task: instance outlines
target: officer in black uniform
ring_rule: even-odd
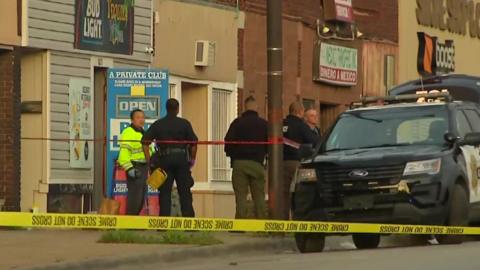
[[[151,164],[151,167],[157,168],[159,167],[165,170],[168,176],[164,184],[159,188],[160,210],[160,216],[171,216],[171,193],[174,180],[175,180],[180,199],[182,216],[187,217],[194,217],[195,215],[192,203],[192,194],[190,189],[193,185],[190,170],[195,163],[197,148],[196,143],[178,143],[174,144],[166,143],[157,143],[156,164]],[[150,162],[150,158],[148,146],[153,140],[158,141],[180,141],[197,142],[198,140],[189,121],[185,119],[177,117],[179,110],[179,102],[175,99],[170,99],[166,101],[167,116],[156,121],[148,130],[143,137],[142,141],[145,154],[147,161]]]
[[[293,102],[289,108],[289,115],[284,119],[283,124],[284,150],[284,161],[283,165],[284,173],[283,199],[285,200],[283,203],[283,219],[288,220],[290,211],[290,203],[289,196],[290,186],[301,159],[300,152],[300,145],[308,145],[315,146],[319,139],[319,137],[315,136],[303,119],[305,110],[303,104],[299,102]]]

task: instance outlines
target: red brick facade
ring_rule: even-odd
[[[20,69],[19,58],[15,52],[0,50],[0,206],[2,211],[20,211],[20,90],[19,79]]]
[[[354,10],[354,18],[360,30],[368,37],[388,40],[398,42],[398,0],[353,0]],[[283,12],[285,17],[298,20],[311,27],[314,27],[317,19],[321,19],[323,16],[322,0],[283,0]],[[242,11],[255,13],[266,14],[266,0],[239,0],[239,7]],[[237,0],[215,0],[217,3],[232,6],[236,6]]]
[[[355,6],[354,13],[355,20],[358,25],[361,32],[368,38],[384,39],[389,41],[398,42],[398,0],[353,0],[354,8]]]
[[[316,22],[323,19],[323,0],[283,0],[283,101],[284,113],[287,113],[288,104],[296,100],[302,101],[320,111],[320,127],[324,132],[334,120],[337,114],[345,109],[347,105],[356,100],[365,92],[363,88],[365,84],[363,80],[370,80],[371,76],[367,78],[363,75],[362,52],[364,39],[371,40],[387,40],[394,45],[398,40],[398,0],[353,0],[354,10],[354,18],[359,31],[363,32],[363,37],[354,41],[341,41],[334,39],[320,41],[324,42],[358,49],[358,75],[357,84],[352,87],[341,87],[313,81],[314,45],[319,40],[316,33]],[[254,95],[260,104],[260,115],[267,116],[267,79],[266,72],[267,68],[266,49],[266,6],[267,0],[238,0],[239,9],[245,12],[245,28],[238,31],[238,69],[244,71],[244,81],[238,101],[238,108],[241,113],[243,98],[249,95]],[[232,6],[237,6],[237,0],[216,0],[217,4]],[[378,59],[383,59],[383,51],[377,53],[382,56]]]

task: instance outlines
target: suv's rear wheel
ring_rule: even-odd
[[[296,243],[298,250],[302,253],[307,253],[322,252],[325,246],[325,235],[317,233],[296,233],[295,236]]]
[[[453,188],[451,200],[449,207],[449,211],[446,223],[445,225],[450,226],[467,226],[469,221],[469,203],[467,193],[465,188],[458,184]],[[463,242],[464,238],[462,235],[437,235],[436,237],[437,241],[441,244],[459,244]]]
[[[380,235],[376,234],[353,234],[352,236],[354,244],[359,249],[374,249],[378,247],[380,243]]]

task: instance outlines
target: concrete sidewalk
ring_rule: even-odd
[[[130,244],[109,244],[97,243],[103,232],[91,230],[0,230],[0,269],[100,269],[112,267],[122,264],[152,263],[158,260],[171,261],[183,260],[190,258],[209,256],[222,256],[222,253],[257,252],[279,249],[294,249],[293,241],[290,237],[280,238],[260,237],[248,234],[217,233],[213,235],[224,242],[223,244],[201,247],[185,245]]]
[[[127,269],[134,266],[176,262],[189,260],[244,255],[253,255],[292,252],[297,252],[293,238],[289,236],[281,237],[273,237],[260,234],[239,233],[212,233],[215,238],[222,240],[223,244],[207,246],[148,244],[110,244],[96,243],[104,232],[93,230],[0,230],[0,269],[30,269],[68,270],[81,269],[116,269],[120,267]],[[355,250],[350,236],[329,236],[326,242],[326,251]],[[418,239],[405,236],[390,236],[382,238],[381,247],[396,247],[416,245],[424,245],[423,241],[415,243]],[[142,234],[156,234],[156,231],[143,231]]]
[[[102,231],[70,230],[2,230],[0,233],[0,269],[12,269],[33,267],[69,261],[77,261],[94,258],[134,253],[151,252],[160,248],[154,245],[110,244],[100,244],[95,242],[100,238]],[[179,248],[175,246],[168,246],[172,249]]]

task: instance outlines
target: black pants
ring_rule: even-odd
[[[148,166],[143,164],[135,164],[134,168],[140,171],[140,176],[136,178],[132,178],[127,175],[127,187],[128,191],[127,196],[127,215],[139,215],[144,205],[145,195],[147,188],[146,180],[148,176]]]
[[[193,185],[193,179],[191,175],[188,162],[184,154],[178,153],[180,154],[173,154],[161,156],[158,161],[159,167],[165,170],[168,176],[166,181],[159,189],[160,212],[160,216],[171,216],[171,193],[174,181],[175,181],[180,199],[181,209],[183,217],[194,217],[195,215],[193,207],[193,203],[192,194],[190,189]]]

